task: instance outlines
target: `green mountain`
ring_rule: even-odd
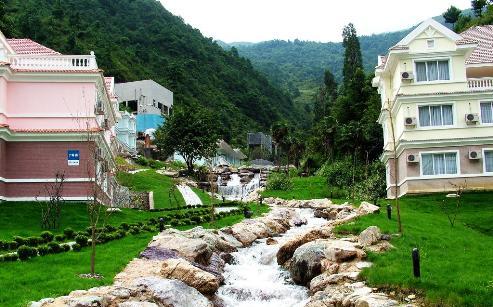
[[[174,92],[175,105],[190,104],[199,104],[213,111],[221,122],[222,135],[227,140],[237,144],[244,143],[246,139],[246,132],[250,130],[268,129],[275,120],[285,119],[295,122],[304,120],[296,117],[297,111],[290,97],[266,79],[264,75],[254,69],[249,60],[241,57],[234,51],[226,51],[211,39],[203,36],[199,31],[184,23],[181,18],[173,15],[162,6],[159,1],[150,0],[0,0],[0,26],[6,37],[27,37],[63,53],[70,54],[88,54],[91,50],[95,51],[99,66],[105,70],[105,74],[115,76],[117,81],[130,81],[142,79],[153,79]]]

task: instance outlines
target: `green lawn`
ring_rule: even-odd
[[[155,170],[148,170],[133,174],[120,172],[117,176],[119,183],[130,188],[131,190],[135,191],[146,192],[153,191],[155,208],[176,207],[174,199],[170,200],[169,193],[170,189],[175,183],[173,179],[167,176],[156,173]],[[180,205],[184,205],[185,203],[181,194],[176,188],[173,193]]]
[[[373,267],[364,271],[363,275],[372,286],[401,289],[417,289],[425,294],[427,305],[436,306],[492,306],[493,292],[493,193],[469,193],[462,196],[462,207],[459,213],[455,227],[451,227],[447,218],[439,206],[445,197],[441,194],[421,196],[409,196],[401,199],[401,206],[403,226],[403,237],[394,239],[390,242],[397,248],[381,255],[370,254],[369,259],[374,263]],[[355,222],[339,227],[338,231],[358,233],[369,225],[378,225],[385,233],[397,233],[397,223],[395,219],[389,221],[384,213],[377,215],[365,216]],[[411,250],[415,247],[419,247],[421,258],[421,278],[417,279],[412,276]]]
[[[84,289],[112,283],[114,276],[123,269],[125,265],[145,248],[154,233],[143,233],[136,235],[129,235],[122,239],[97,246],[97,262],[96,271],[106,277],[101,280],[90,280],[78,278],[78,274],[89,272],[89,248],[83,248],[81,252],[68,252],[60,254],[36,257],[24,262],[0,262],[0,306],[24,306],[30,301],[48,297],[64,295],[76,289]],[[0,238],[11,240],[13,235],[38,235],[41,231],[39,224],[39,207],[32,203],[1,203],[0,208],[3,212],[0,216]],[[71,204],[63,207],[62,229],[69,226],[75,230],[84,229],[88,225],[84,204]],[[167,212],[145,212],[128,209],[120,213],[116,213],[111,216],[111,223],[117,225],[124,222],[146,221],[150,218],[167,214]],[[208,228],[219,228],[231,225],[242,220],[243,214],[223,217],[214,223],[205,223],[201,226]],[[256,216],[268,211],[269,207],[264,205],[250,204],[250,208]],[[178,228],[183,230],[192,228],[195,226],[183,226]]]
[[[312,176],[310,177],[292,177],[292,181],[293,185],[292,189],[286,191],[278,190],[265,190],[262,194],[263,197],[276,197],[284,199],[294,199],[303,200],[321,198],[331,198],[335,197],[338,198],[340,193],[334,188],[330,189],[324,177]]]

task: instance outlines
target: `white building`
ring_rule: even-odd
[[[122,146],[123,150],[131,154],[136,154],[137,152],[136,144],[137,134],[136,119],[134,115],[127,112],[121,112],[121,118],[118,122],[116,126],[116,132],[117,138],[119,142]]]

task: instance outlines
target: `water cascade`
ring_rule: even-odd
[[[240,176],[236,173],[230,174],[230,179],[226,183],[226,185],[223,184],[223,180],[221,176],[218,176],[218,194],[222,197],[227,200],[242,200],[248,196],[252,192],[260,187],[260,182],[261,176],[259,173],[255,174],[251,180],[247,183],[243,183]]]
[[[326,220],[319,218],[314,218],[312,209],[298,209],[301,216],[307,219],[307,224],[300,227],[294,227],[287,231],[283,236],[273,238],[279,243],[272,245],[266,245],[266,239],[259,240],[250,247],[240,249],[238,252],[233,253],[235,260],[234,264],[226,265],[224,274],[225,280],[225,285],[221,286],[218,291],[218,295],[224,302],[226,306],[254,307],[303,306],[306,304],[309,298],[307,288],[300,286],[294,285],[291,280],[288,272],[277,264],[276,255],[279,248],[282,244],[291,238],[310,229],[318,227],[326,223]]]

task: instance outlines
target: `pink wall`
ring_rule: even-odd
[[[86,117],[94,117],[94,110],[96,98],[96,88],[95,83],[59,83],[9,82],[7,85],[7,104],[5,113],[7,114],[7,123],[12,130],[21,129],[83,129],[86,125]],[[2,85],[0,81],[0,93]]]

